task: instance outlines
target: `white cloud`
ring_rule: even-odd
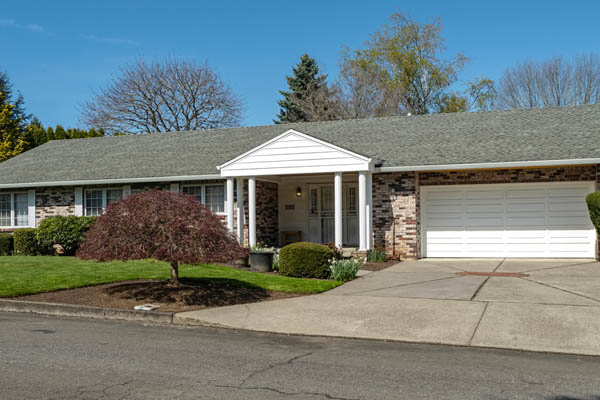
[[[96,36],[96,35],[81,34],[80,36],[84,39],[98,42],[102,43],[122,45],[127,45],[136,46],[140,44],[133,40],[125,38],[111,37]]]
[[[28,24],[24,27],[27,29],[34,32],[43,32],[45,31],[43,27],[41,25],[35,24]]]
[[[19,29],[25,29],[32,32],[40,33],[44,33],[45,31],[44,27],[38,24],[28,23],[30,24],[25,24],[25,25],[17,23],[15,20],[11,19],[0,19],[0,27],[14,28]]]

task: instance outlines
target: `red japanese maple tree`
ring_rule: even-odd
[[[97,219],[86,234],[76,256],[84,259],[92,259],[100,261],[117,260],[131,260],[149,258],[170,262],[171,267],[171,283],[179,284],[178,264],[221,263],[231,262],[243,257],[246,251],[227,230],[218,216],[201,204],[195,197],[166,191],[153,190],[146,192],[132,195],[109,206],[104,214]]]

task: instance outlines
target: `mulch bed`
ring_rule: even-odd
[[[168,281],[156,280],[146,280],[126,281],[108,284],[15,297],[13,299],[20,300],[94,306],[118,309],[133,309],[134,306],[148,303],[161,306],[155,311],[172,312],[179,312],[204,309],[208,308],[256,302],[302,296],[303,294],[272,291],[268,291],[262,288],[253,286],[242,286],[224,281],[196,279],[181,279],[181,284],[177,286],[170,285]]]
[[[397,260],[389,260],[385,262],[366,262],[361,268],[362,270],[373,271],[380,271],[387,268],[397,264],[401,262]]]

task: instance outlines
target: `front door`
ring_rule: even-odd
[[[308,213],[309,241],[317,243],[327,244],[335,241],[334,208],[334,188],[332,184],[315,184],[309,186],[309,198]],[[343,223],[343,245],[355,246],[358,242],[358,223],[357,200],[357,191],[356,184],[351,183],[343,185]]]

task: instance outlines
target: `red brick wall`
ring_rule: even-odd
[[[266,246],[277,246],[279,233],[278,216],[278,187],[277,183],[256,180],[256,231],[257,241]],[[249,218],[248,211],[248,184],[246,179],[244,182],[244,244],[247,246],[249,242],[248,231],[248,222]],[[235,231],[237,231],[237,204],[234,205],[234,221]],[[237,194],[236,196],[236,204],[237,202]]]

